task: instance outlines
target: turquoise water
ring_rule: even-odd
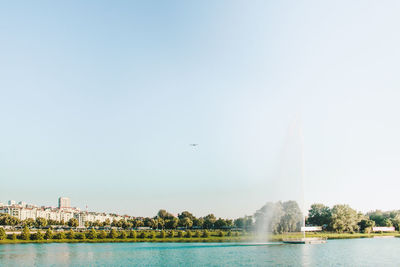
[[[135,243],[59,244],[22,244],[0,245],[0,266],[7,266],[400,266],[400,238],[370,239],[330,240],[325,244],[297,245],[273,243],[266,245],[250,245],[234,243]]]

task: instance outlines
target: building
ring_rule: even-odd
[[[372,231],[375,232],[393,232],[395,231],[395,227],[372,227]]]
[[[58,221],[62,221],[67,222],[72,218],[76,218],[79,222],[79,226],[84,226],[88,222],[98,222],[102,223],[108,220],[110,222],[117,220],[117,221],[123,219],[125,220],[133,218],[129,216],[123,216],[115,214],[111,214],[95,212],[82,211],[78,208],[70,207],[70,199],[66,197],[60,197],[58,200],[59,208],[41,206],[43,207],[38,207],[34,205],[20,201],[17,205],[15,201],[9,201],[9,205],[0,205],[0,214],[3,213],[8,214],[17,218],[21,220],[31,219],[44,218],[48,220]]]
[[[65,197],[59,197],[58,204],[59,202],[59,209],[65,208],[69,208],[71,207],[70,200],[69,198]]]

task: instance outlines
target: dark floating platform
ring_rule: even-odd
[[[325,238],[288,238],[283,240],[283,243],[292,244],[322,244],[327,242],[327,239]]]

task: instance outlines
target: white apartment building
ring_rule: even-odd
[[[25,220],[30,218],[34,220],[37,218],[44,218],[48,220],[61,221],[68,222],[71,218],[75,218],[79,221],[79,226],[84,226],[86,222],[94,222],[98,221],[102,223],[108,219],[111,223],[114,220],[129,219],[132,217],[128,216],[122,216],[114,214],[110,214],[94,212],[80,211],[79,209],[70,207],[70,202],[69,198],[59,197],[59,208],[45,207],[38,207],[25,204],[27,203],[19,202],[22,204],[15,204],[15,201],[9,201],[9,203],[14,203],[11,205],[0,205],[0,213],[4,213],[16,217],[21,220]]]
[[[71,206],[70,198],[66,197],[60,197],[58,200],[59,205],[58,207],[59,209],[66,208],[70,208]]]

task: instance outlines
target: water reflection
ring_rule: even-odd
[[[36,244],[0,245],[0,266],[106,266],[110,265],[117,266],[203,266],[278,266],[322,266],[331,265],[354,266],[387,266],[400,265],[400,255],[398,251],[400,244],[400,238],[391,239],[375,239],[333,240],[326,244],[304,245],[282,244],[276,243],[272,244],[204,243],[106,243],[92,244],[88,243],[76,244]]]

